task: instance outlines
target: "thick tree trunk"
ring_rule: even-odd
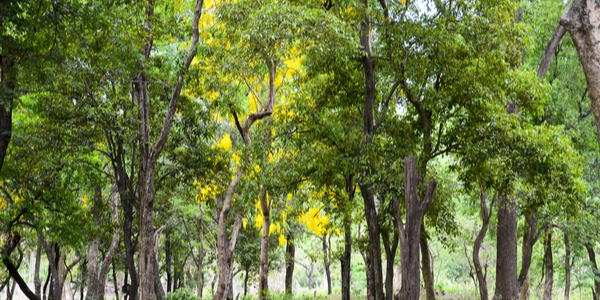
[[[323,262],[327,283],[328,295],[332,295],[332,286],[331,279],[330,266],[329,255],[329,251],[327,243],[327,234],[323,234],[322,240],[323,250],[323,255],[324,259]]]
[[[419,253],[419,240],[421,228],[421,224],[424,216],[431,204],[437,183],[435,180],[431,180],[424,198],[422,202],[419,201],[418,192],[419,186],[421,179],[417,173],[416,168],[416,160],[412,155],[404,159],[404,179],[406,222],[406,225],[403,224],[399,201],[394,198],[394,207],[400,239],[402,274],[402,286],[400,292],[400,298],[406,300],[415,299],[419,299],[420,291],[420,283],[419,268],[420,264]]]
[[[375,300],[375,292],[373,288],[372,288],[374,284],[374,279],[371,255],[371,251],[365,251],[364,255],[363,256],[364,261],[366,270],[367,292],[367,300]]]
[[[482,226],[475,240],[473,251],[473,261],[475,269],[479,287],[480,297],[481,300],[488,300],[489,295],[488,290],[486,278],[486,273],[488,272],[484,273],[481,265],[480,258],[479,254],[481,246],[487,232],[489,225],[490,220],[493,213],[493,208],[496,198],[496,194],[493,198],[490,205],[489,212],[488,211],[486,196],[484,188],[480,183],[481,194],[480,195],[480,204],[481,210]]]
[[[123,210],[124,218],[123,231],[125,251],[126,261],[128,273],[131,277],[130,281],[131,281],[129,288],[128,299],[131,300],[138,300],[138,296],[139,284],[138,276],[134,258],[135,249],[134,245],[132,241],[133,237],[132,231],[133,217],[133,207],[131,198],[123,198],[128,200],[121,201]],[[127,192],[119,193],[122,198]]]
[[[600,273],[598,269],[594,250],[592,244],[586,242],[585,246],[586,250],[587,250],[589,259],[592,266],[592,270],[594,275],[595,275],[594,280],[594,298],[595,300],[600,292]]]
[[[41,252],[43,247],[42,242],[41,234],[38,234],[38,239],[36,249],[35,261],[34,280],[35,294],[39,299],[41,296],[41,283],[39,275],[40,270],[41,258]]]
[[[515,201],[504,195],[499,195],[498,209],[497,242],[496,284],[495,297],[497,299],[518,300],[519,296],[519,292],[517,274],[517,214]]]
[[[568,235],[568,232],[565,232],[564,236],[565,252],[565,265],[564,263],[565,271],[565,283],[564,298],[565,300],[569,300],[570,295],[571,275],[571,266],[570,259],[571,261],[570,243]]]
[[[426,299],[431,300],[435,299],[435,293],[433,284],[434,280],[433,275],[433,267],[430,260],[429,250],[427,238],[423,221],[421,224],[419,240],[421,251],[421,262],[423,278],[425,286],[426,294]]]
[[[367,288],[371,289],[375,300],[384,300],[383,289],[383,279],[382,266],[381,251],[380,232],[377,214],[375,206],[373,189],[371,184],[361,184],[360,187],[361,193],[363,197],[365,210],[365,216],[367,224],[369,243],[369,248],[370,268],[367,272],[372,274],[372,283]]]
[[[258,291],[258,299],[260,300],[267,299],[266,293],[268,293],[268,262],[269,240],[270,218],[270,205],[268,202],[268,195],[267,191],[262,191],[260,198],[260,202],[262,210],[263,222],[261,241],[260,263]]]
[[[551,229],[547,229],[546,231],[544,243],[545,254],[544,255],[545,276],[544,291],[544,300],[552,300],[553,274],[553,266],[552,243],[552,234]]]
[[[285,292],[290,295],[292,294],[293,290],[293,276],[295,264],[295,248],[293,239],[293,235],[288,235],[287,239],[286,250],[286,255],[285,259],[286,263],[285,284]],[[247,271],[246,274],[247,277]]]
[[[594,117],[598,135],[598,141],[600,145],[600,42],[600,10],[597,9],[597,3],[592,0],[574,0],[569,10],[562,15],[560,23],[570,34],[576,49],[586,77],[588,92],[591,102],[591,106]]]

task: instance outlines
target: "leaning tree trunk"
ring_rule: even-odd
[[[600,273],[598,269],[594,250],[592,244],[586,242],[585,247],[588,253],[589,259],[592,266],[592,270],[594,275],[594,299],[596,299],[598,294],[599,292],[600,294]]]
[[[529,300],[530,294],[530,270],[529,272],[532,258],[533,248],[539,236],[536,235],[537,232],[538,220],[537,214],[534,212],[526,212],[525,214],[527,226],[526,232],[523,234],[522,255],[521,271],[519,272],[518,281],[520,289],[520,295],[521,299]]]
[[[102,262],[99,273],[97,279],[98,282],[97,287],[96,296],[95,300],[103,300],[104,296],[106,280],[114,257],[118,249],[120,242],[120,233],[118,229],[118,223],[119,219],[118,214],[119,193],[118,195],[116,184],[113,184],[112,189],[112,193],[110,202],[111,214],[111,219],[114,230],[113,236],[107,252]],[[96,262],[96,269],[97,267],[97,260]],[[116,294],[118,292],[115,290]]]
[[[157,283],[156,263],[154,247],[154,236],[153,213],[154,205],[156,164],[163,148],[167,141],[184,81],[184,76],[196,53],[196,45],[199,39],[198,23],[201,15],[203,0],[196,0],[192,28],[192,40],[185,60],[177,78],[177,83],[170,98],[166,115],[156,143],[152,146],[150,138],[150,97],[148,93],[148,79],[143,68],[137,76],[133,85],[132,94],[139,106],[140,126],[139,132],[140,140],[139,182],[140,208],[140,217],[138,270],[140,283],[139,298],[145,300],[157,300],[156,292],[158,288]],[[153,43],[152,32],[153,28],[152,22],[154,14],[154,2],[148,1],[146,9],[146,18],[145,29],[150,33],[142,48],[142,53],[146,60],[149,60]]]
[[[481,192],[480,199],[482,226],[475,240],[473,251],[473,261],[479,286],[480,298],[482,300],[488,300],[489,296],[486,278],[486,274],[484,274],[482,268],[479,254],[481,246],[487,232],[489,225],[490,220],[493,212],[493,206],[496,199],[496,195],[493,197],[490,205],[489,212],[486,201],[486,197],[484,188],[480,182],[480,186]]]
[[[406,224],[403,224],[399,201],[394,198],[394,207],[400,239],[402,274],[402,284],[400,294],[403,300],[419,299],[420,293],[420,280],[419,269],[420,265],[419,252],[419,240],[423,219],[432,201],[437,183],[435,180],[431,180],[429,184],[424,198],[422,202],[419,201],[418,193],[419,185],[421,180],[416,170],[416,160],[412,155],[404,159],[404,180]]]
[[[287,238],[286,251],[285,264],[286,262],[285,285],[285,294],[292,295],[294,266],[295,258],[295,248],[293,240],[293,236],[290,234]],[[248,275],[246,270],[246,280]],[[246,294],[246,288],[244,294]]]
[[[562,15],[560,23],[570,34],[576,49],[586,77],[588,91],[591,102],[591,106],[594,117],[598,135],[598,142],[600,145],[600,10],[597,9],[598,4],[592,0],[574,0],[569,10]]]
[[[236,189],[244,173],[244,166],[241,166],[237,171],[226,192],[222,207],[218,217],[217,234],[218,276],[218,284],[216,293],[214,295],[214,300],[222,300],[225,293],[228,289],[229,281],[229,277],[232,271],[233,257],[237,240],[241,218],[239,214],[236,217],[236,222],[232,231],[232,237],[230,242],[227,236],[227,220],[231,207],[233,197]],[[237,128],[243,139],[246,147],[250,147],[251,144],[250,131],[251,126],[257,121],[272,115],[275,99],[275,86],[276,62],[272,61],[268,67],[269,73],[269,80],[267,98],[259,113],[250,114],[246,120],[243,127],[240,123],[236,113],[232,106],[231,109]],[[249,155],[247,162],[252,161]]]
[[[544,243],[545,252],[544,257],[545,274],[544,293],[544,297],[543,295],[544,300],[552,300],[553,272],[553,266],[552,243],[552,236],[551,229],[547,229],[546,232]]]

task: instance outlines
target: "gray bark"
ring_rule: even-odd
[[[405,197],[406,225],[403,224],[399,201],[394,198],[394,208],[396,216],[397,225],[399,232],[401,255],[402,277],[402,284],[400,292],[400,298],[406,300],[415,299],[419,299],[420,293],[420,281],[419,268],[420,264],[419,253],[419,240],[423,219],[432,201],[437,184],[436,180],[431,180],[429,184],[424,198],[422,202],[419,201],[418,193],[419,185],[422,179],[419,176],[416,169],[416,160],[412,155],[404,159],[404,183]]]
[[[481,246],[487,232],[489,225],[490,220],[493,212],[493,206],[496,199],[496,195],[495,194],[492,200],[488,212],[487,202],[484,187],[480,185],[481,190],[480,201],[481,210],[482,226],[475,241],[473,251],[473,261],[479,286],[480,300],[487,300],[489,297],[489,295],[486,278],[487,272],[485,273],[483,272],[479,254]]]
[[[551,229],[547,229],[545,238],[544,243],[545,252],[544,256],[545,274],[544,293],[544,297],[543,295],[544,300],[550,300],[552,299],[553,275],[553,266],[552,243],[552,236]]]

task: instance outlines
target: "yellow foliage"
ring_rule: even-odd
[[[230,135],[228,134],[224,134],[223,138],[219,142],[217,146],[219,148],[224,150],[228,150],[230,149],[232,145]]]
[[[243,228],[246,229],[247,223],[247,219],[245,218],[242,219],[243,224]]]
[[[282,246],[286,244],[287,242],[287,240],[283,234],[279,235],[279,245]]]

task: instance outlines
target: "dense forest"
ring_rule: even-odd
[[[394,300],[435,299],[600,299],[600,275],[596,254],[600,247],[600,13],[597,1],[528,0],[0,0],[0,299],[44,300],[336,299]]]

